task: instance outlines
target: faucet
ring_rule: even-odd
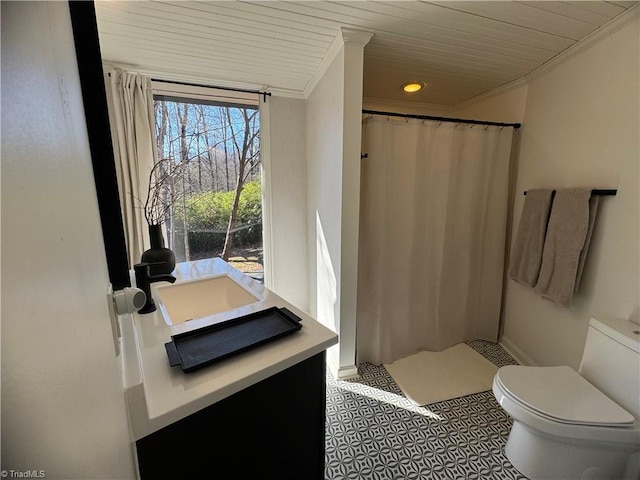
[[[175,277],[169,274],[151,275],[150,272],[150,268],[151,264],[146,262],[134,264],[134,269],[137,288],[141,289],[146,294],[146,301],[143,307],[137,312],[143,314],[150,313],[156,310],[156,306],[151,294],[151,290],[150,286],[152,282],[165,281],[172,283],[176,281]]]

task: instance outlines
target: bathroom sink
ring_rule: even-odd
[[[257,294],[252,292],[228,275],[222,275],[156,287],[159,295],[158,303],[167,325],[177,325],[193,319],[201,318],[252,304],[262,300]]]

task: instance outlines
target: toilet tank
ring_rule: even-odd
[[[582,376],[617,403],[640,420],[640,326],[623,319],[608,317],[600,317],[590,319],[588,331],[579,371]]]

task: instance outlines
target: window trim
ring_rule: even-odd
[[[178,84],[162,81],[152,80],[151,82],[154,96],[166,97],[175,101],[181,101],[178,99],[190,99],[200,103],[229,106],[256,108],[260,105],[260,97],[258,93],[254,93],[240,92],[232,90],[226,90],[210,87]]]

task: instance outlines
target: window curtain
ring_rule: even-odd
[[[497,341],[499,327],[506,237],[509,184],[509,166],[513,129],[506,128],[372,116],[363,120],[363,151],[369,155],[362,162],[357,319],[357,353],[359,362],[388,363],[421,350],[440,351],[459,342],[478,339]]]
[[[139,262],[143,251],[149,248],[148,228],[144,215],[144,206],[147,196],[150,172],[157,159],[153,97],[151,79],[142,75],[128,72],[118,68],[107,68],[105,70],[106,89],[117,176],[125,235],[130,267]]]

